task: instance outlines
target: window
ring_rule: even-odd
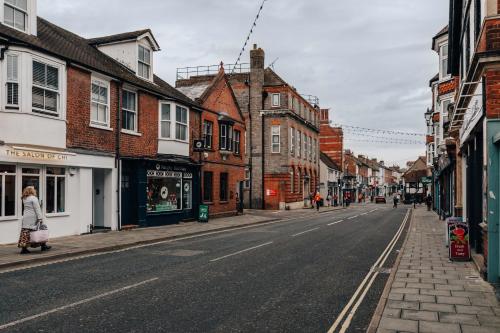
[[[271,131],[272,138],[271,143],[272,141],[272,153],[280,153],[280,126],[272,126],[272,133]]]
[[[245,169],[245,178],[244,187],[248,189],[249,188],[250,188],[251,183],[250,178],[251,180],[251,174],[249,169]]]
[[[234,133],[234,150],[235,154],[239,155],[240,153],[240,148],[241,132],[239,130],[235,130]]]
[[[445,100],[444,102],[443,100],[442,109],[442,114],[444,115],[448,115],[448,108],[451,103],[451,101],[449,100]]]
[[[203,175],[203,201],[206,202],[212,202],[213,200],[213,172],[204,172]]]
[[[7,91],[7,106],[15,107],[19,107],[19,85],[18,76],[19,70],[18,63],[18,55],[7,55],[7,81],[6,85]]]
[[[441,56],[441,78],[447,77],[448,75],[448,44],[444,44],[446,45],[441,46],[440,50]]]
[[[203,132],[203,137],[205,145],[205,148],[212,148],[213,142],[213,122],[205,120],[204,119]]]
[[[290,153],[293,157],[295,154],[295,143],[296,145],[295,138],[295,128],[291,127],[290,130]]]
[[[297,157],[300,158],[302,157],[302,135],[301,131],[297,131]]]
[[[16,215],[16,167],[13,165],[0,165],[0,218],[5,217],[10,217]]]
[[[275,107],[279,107],[281,105],[280,100],[280,94],[278,93],[274,93],[276,94],[272,94],[272,106]]]
[[[137,132],[137,97],[136,93],[129,91],[124,90],[122,100],[122,129],[134,132]]]
[[[312,161],[313,153],[312,138],[310,137],[308,138],[309,150],[309,160]]]
[[[5,0],[4,9],[4,23],[7,25],[26,32],[27,14],[27,0]]]
[[[64,168],[47,168],[46,173],[46,214],[65,213],[65,191],[66,177]]]
[[[308,135],[307,137],[305,133],[304,134],[303,140],[304,146],[304,150],[303,148],[304,154],[304,156],[303,156],[306,161],[308,157]]]
[[[174,172],[170,171],[166,172],[161,171],[157,172],[153,171],[153,172],[148,171],[146,192],[147,196],[147,212],[153,213],[157,213],[181,210],[182,206],[181,197],[182,199],[182,172]]]
[[[295,183],[294,185],[295,177],[295,172],[293,168],[292,168],[290,172],[290,192],[293,193],[295,192]]]
[[[167,139],[171,138],[171,105],[166,103],[162,103],[161,105],[160,116],[160,138]]]
[[[221,173],[220,176],[220,192],[219,190],[220,201],[228,201],[228,173]]]
[[[109,116],[108,93],[108,85],[100,81],[93,81],[91,89],[92,90],[91,97],[92,102],[91,109],[91,124],[109,126]]]
[[[139,52],[138,59],[138,75],[143,78],[148,79],[150,79],[151,56],[151,51],[144,47],[140,45],[139,44],[138,54]]]
[[[188,180],[183,180],[183,208],[184,210],[193,208],[192,207],[192,180],[190,179]]]
[[[221,123],[220,125],[219,123],[219,145],[220,150],[227,151],[232,151],[233,143],[233,127],[230,125],[225,123]]]
[[[176,108],[176,139],[178,140],[187,141],[188,116],[188,109],[177,105]]]
[[[33,112],[49,115],[58,116],[59,79],[59,72],[58,68],[37,61],[33,61],[33,73],[32,100]]]
[[[317,151],[317,141],[318,140],[314,139],[313,144],[313,161],[316,162],[317,154],[316,155]]]

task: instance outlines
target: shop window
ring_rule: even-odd
[[[211,149],[213,144],[213,122],[205,120],[204,119],[203,132],[203,136],[205,147],[206,148]]]
[[[148,175],[147,180],[148,184],[147,189],[147,212],[157,213],[181,210],[182,206],[181,198],[182,198],[182,172],[158,172],[151,176]]]
[[[0,218],[5,217],[10,217],[16,215],[15,206],[16,208],[16,190],[15,186],[16,182],[16,167],[12,165],[0,165]]]
[[[188,116],[188,109],[180,106],[176,106],[176,139],[178,140],[187,141]]]
[[[192,207],[192,180],[184,180],[183,183],[183,209],[191,209]]]
[[[220,195],[219,199],[223,202],[228,201],[228,173],[221,173],[220,176],[220,188],[219,195]]]
[[[47,168],[46,173],[46,214],[65,213],[65,201],[66,183],[65,168]]]
[[[203,201],[206,202],[212,202],[213,200],[213,172],[204,172],[203,175]]]
[[[163,103],[161,104],[160,117],[160,138],[164,139],[168,139],[171,138],[171,105],[169,104]]]
[[[40,169],[36,168],[22,168],[22,192],[26,187],[31,186],[32,186],[36,189],[37,195],[40,195],[40,180],[41,174]]]

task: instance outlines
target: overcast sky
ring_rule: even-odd
[[[430,50],[432,37],[447,24],[448,0],[351,0],[347,1],[329,0],[267,0],[242,62],[248,62],[248,52],[252,44],[256,43],[265,50],[267,65],[277,58],[274,69],[301,93],[317,95],[323,108],[331,108],[334,122],[354,126],[415,132],[426,132],[423,114],[431,102],[429,79],[437,73],[438,63],[437,54]],[[70,0],[39,0],[39,15],[69,30],[85,37],[93,37],[147,28],[151,28],[162,49],[155,56],[155,72],[174,85],[176,67],[216,64],[220,62],[234,63],[262,0]],[[347,141],[344,145],[358,154],[363,154],[403,165],[405,161],[426,153],[424,145],[397,145]],[[357,137],[347,134],[347,138],[366,140],[371,137]]]

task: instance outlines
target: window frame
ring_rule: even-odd
[[[27,0],[26,3],[26,9],[20,7],[15,4],[9,3],[6,1],[4,1],[3,15],[3,24],[4,24],[9,27],[14,29],[25,33],[28,31],[29,21],[29,0]],[[5,7],[10,7],[13,11],[14,16],[13,18],[14,20],[12,25],[8,24],[5,18],[6,13],[5,12]],[[22,13],[24,18],[24,29],[21,29],[16,26],[16,20],[15,22],[16,15],[16,11]]]
[[[214,122],[206,119],[203,122],[203,132],[202,134],[204,142],[204,147],[208,149],[212,149],[213,147],[213,128]],[[209,138],[209,140],[206,139]]]
[[[241,150],[240,146],[241,142],[241,131],[239,130],[233,130],[233,142],[234,140],[233,147],[234,152],[236,155],[240,155],[241,154]]]
[[[90,126],[95,127],[103,127],[109,129],[111,125],[110,118],[110,82],[108,81],[93,77],[92,76],[91,83],[91,88],[90,95],[91,93],[90,104]],[[100,122],[92,119],[92,109],[94,102],[99,106],[106,106],[106,122]],[[104,88],[107,90],[106,105],[99,101],[94,101],[93,96],[93,88],[94,84],[100,88]],[[99,108],[96,112],[99,113]]]
[[[62,116],[63,106],[61,102],[62,88],[64,84],[61,67],[45,59],[42,59],[38,57],[32,57],[31,62],[31,112],[36,114],[50,117],[55,118],[61,118]],[[34,73],[34,64],[35,62],[43,65],[45,69],[45,86],[36,83],[33,77]],[[44,91],[44,109],[38,108],[33,105],[33,90],[35,87]],[[47,81],[47,75],[49,66],[50,67],[57,70],[57,75],[58,85],[57,89],[52,88],[48,86]],[[51,92],[56,94],[56,111],[47,110],[46,99],[46,91]]]
[[[172,138],[172,104],[170,103],[160,102],[159,107],[159,138],[161,139],[165,139],[167,140]],[[163,119],[163,106],[168,104],[169,108],[169,119],[167,120]],[[168,124],[169,132],[169,136],[167,137],[163,136],[163,131],[162,131],[164,122]]]
[[[121,131],[132,134],[138,134],[138,118],[139,114],[138,109],[138,92],[131,90],[127,89],[123,89],[122,92],[121,110],[122,122],[120,126],[121,126]],[[123,116],[125,112],[133,113],[135,115],[134,118],[134,129],[128,129],[123,127],[123,120],[125,119]],[[125,107],[123,101],[125,94],[133,94],[135,97],[135,110],[127,109]]]
[[[222,202],[229,202],[230,198],[229,197],[229,173],[225,172],[221,172],[219,175],[219,201]],[[223,187],[223,175],[225,179],[225,187]],[[225,194],[225,197],[223,197],[223,194]]]
[[[271,103],[272,107],[280,107],[281,105],[281,94],[279,93],[272,93],[271,96]],[[277,97],[277,101],[275,104],[275,97]]]
[[[290,127],[290,152],[291,156],[295,156],[295,149],[296,141],[295,143],[296,137],[296,131],[294,127]]]
[[[17,185],[18,179],[17,170],[17,166],[14,164],[4,163],[0,163],[3,165],[14,167],[14,172],[4,172],[0,173],[0,185],[2,190],[0,193],[0,221],[17,219],[18,213],[17,205],[18,205]],[[7,176],[14,177],[14,215],[5,215],[6,203],[6,189],[5,185]]]
[[[302,132],[299,130],[297,130],[297,158],[302,158]]]
[[[5,105],[6,109],[13,109],[17,110],[20,108],[21,88],[19,77],[19,63],[21,60],[20,54],[10,52],[5,55],[6,70],[5,71],[6,75],[5,78],[6,82],[5,91]],[[12,103],[8,103],[9,99],[9,84],[16,85],[17,87],[17,104]],[[16,78],[9,78],[9,58],[16,58]]]
[[[272,125],[271,128],[271,153],[273,154],[277,154],[281,153],[281,126],[279,125]],[[274,138],[276,137],[278,138],[278,142],[276,143],[274,142]],[[275,133],[275,129],[277,129],[277,134]],[[278,148],[277,151],[275,150],[276,146]]]
[[[183,142],[189,142],[189,108],[179,104],[175,104],[175,140]],[[178,109],[182,110],[180,112],[185,111],[186,118],[186,122],[185,123],[179,120],[177,116]],[[178,128],[185,128],[185,137],[183,140],[180,136],[181,131],[179,131],[179,138],[178,135]],[[181,117],[182,119],[182,114]]]
[[[444,43],[440,45],[439,46],[440,65],[439,63],[440,71],[440,78],[442,79],[446,79],[450,77],[451,75],[444,71],[444,65],[446,62],[446,71],[448,71],[448,67],[449,49],[449,45],[448,43]],[[444,50],[446,47],[446,57],[444,54]]]
[[[213,201],[213,177],[214,173],[211,171],[204,171],[203,174],[203,195],[202,199],[204,203],[212,203]],[[207,175],[210,175],[210,184],[206,183],[207,179]],[[205,185],[209,185],[209,191],[207,191],[207,186]],[[208,194],[210,195],[207,199],[206,195]]]
[[[303,156],[304,160],[307,160],[308,158],[308,137],[306,133],[303,133],[303,141],[304,147],[303,152],[304,152]]]
[[[139,44],[138,47],[138,55],[137,60],[138,58],[137,76],[144,79],[151,80],[152,57],[152,50],[141,44]],[[146,59],[142,60],[140,59],[141,49],[148,52],[149,56],[149,63],[144,60]],[[148,76],[146,77],[142,75],[141,76],[140,70],[141,66],[144,66],[148,71]],[[142,53],[145,54],[145,52]]]
[[[49,213],[47,210],[47,204],[43,205],[44,213],[45,211],[45,216],[50,217],[55,216],[66,215],[68,214],[67,205],[68,181],[67,174],[67,168],[63,166],[64,167],[56,166],[47,166],[44,170],[42,178],[44,187],[44,195],[45,202],[48,202],[48,178],[54,178],[54,206],[55,212]],[[64,179],[64,211],[60,212],[58,210],[58,179]],[[65,173],[61,174],[56,174],[54,175],[46,173],[49,168],[63,169]]]

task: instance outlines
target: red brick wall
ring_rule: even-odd
[[[338,165],[341,170],[343,169],[343,153],[344,149],[343,144],[343,133],[342,128],[333,128],[328,124],[321,124],[320,131],[320,151],[327,155]]]
[[[212,195],[213,200],[209,203],[204,203],[209,205],[210,213],[211,216],[235,214],[236,212],[236,199],[237,187],[238,181],[244,180],[244,168],[236,166],[224,165],[219,164],[205,163],[202,168],[202,176],[204,171],[213,172]],[[228,173],[228,185],[229,197],[227,202],[220,202],[220,173]]]
[[[438,89],[438,96],[440,96],[448,94],[453,92],[457,89],[458,85],[458,81],[459,79],[460,78],[456,77],[450,80],[439,84]]]
[[[90,127],[91,97],[91,74],[81,69],[70,66],[68,66],[67,79],[67,146],[71,148],[80,148],[114,153],[115,149],[116,120],[117,100],[117,88],[115,84],[111,82],[110,101],[110,127],[115,130],[109,131]]]
[[[138,132],[142,135],[138,136],[124,133],[121,133],[120,152],[122,156],[139,157],[156,157],[158,150],[158,114],[159,102],[158,98],[143,92],[138,92]]]
[[[500,70],[490,70],[485,72],[486,82],[486,114],[487,118],[492,119],[500,119]]]

